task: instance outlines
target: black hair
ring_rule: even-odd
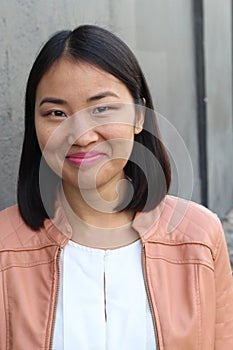
[[[89,63],[113,75],[125,84],[134,99],[135,104],[142,105],[146,102],[144,127],[142,131],[135,136],[135,144],[140,143],[143,147],[133,147],[131,156],[124,169],[126,176],[130,178],[134,189],[133,197],[127,205],[121,204],[120,210],[148,211],[156,207],[168,192],[171,180],[170,165],[167,153],[161,141],[151,96],[147,83],[136,58],[127,45],[118,37],[106,29],[92,25],[82,25],[71,31],[61,31],[51,37],[41,50],[33,65],[27,82],[25,102],[25,131],[19,171],[17,195],[20,214],[27,225],[36,231],[43,227],[45,218],[54,217],[54,205],[57,186],[60,180],[56,174],[51,170],[44,160],[37,139],[34,120],[35,108],[35,100],[37,87],[42,77],[56,61],[65,56],[72,59]],[[43,191],[47,196],[46,200],[49,205],[44,206],[41,194],[39,171],[41,166],[47,178]],[[154,157],[147,157],[146,150],[151,151]],[[148,181],[151,187],[154,191],[148,191]],[[140,167],[137,163],[136,159],[140,159]]]

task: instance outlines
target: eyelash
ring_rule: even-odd
[[[91,109],[90,114],[94,116],[98,115],[102,115],[104,116],[106,112],[110,112],[108,111],[113,110],[119,109],[118,108],[114,106],[100,105],[102,106],[98,106],[93,109]],[[61,110],[57,109],[56,110],[52,110],[45,113],[44,112],[44,116],[47,116],[53,118],[67,118],[68,116],[66,113]],[[56,115],[57,114],[59,115]]]
[[[53,111],[48,111],[50,112],[45,113],[45,116],[52,116],[54,118],[60,118],[65,117],[67,118],[66,112],[65,114],[63,111],[59,110],[51,110]],[[58,111],[60,114],[61,115],[55,115]]]

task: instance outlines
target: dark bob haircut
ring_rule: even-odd
[[[135,135],[135,144],[140,143],[143,147],[133,147],[132,153],[124,169],[126,176],[130,178],[134,189],[133,197],[127,205],[121,205],[118,210],[148,211],[156,207],[162,200],[168,191],[171,179],[169,158],[161,141],[151,96],[147,83],[135,56],[124,42],[106,29],[91,25],[82,25],[71,31],[61,31],[52,36],[41,50],[32,67],[27,84],[25,102],[25,132],[19,171],[17,192],[19,209],[21,215],[26,224],[34,230],[39,230],[44,224],[44,219],[54,217],[54,205],[59,178],[49,167],[44,160],[37,139],[34,119],[36,90],[42,77],[54,63],[62,57],[66,57],[74,60],[91,64],[113,75],[125,84],[134,99],[134,103],[139,105],[146,101],[144,128],[139,134]],[[43,190],[47,197],[45,201],[51,204],[44,206],[41,193],[39,173],[42,166],[46,179]],[[153,158],[147,155],[148,150],[153,153]],[[137,163],[135,159],[140,159],[140,167]]]

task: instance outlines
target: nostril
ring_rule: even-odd
[[[69,135],[67,135],[67,144],[70,146],[74,145],[81,146],[81,147],[86,146],[89,144],[94,143],[99,140],[99,136],[98,132],[95,131],[97,130],[91,129],[88,130],[82,133],[79,130],[79,133],[75,134],[75,130],[73,133],[69,133]]]

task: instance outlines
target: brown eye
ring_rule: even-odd
[[[63,112],[59,110],[54,110],[56,111],[52,111],[51,114],[56,117],[66,117],[66,114]]]

